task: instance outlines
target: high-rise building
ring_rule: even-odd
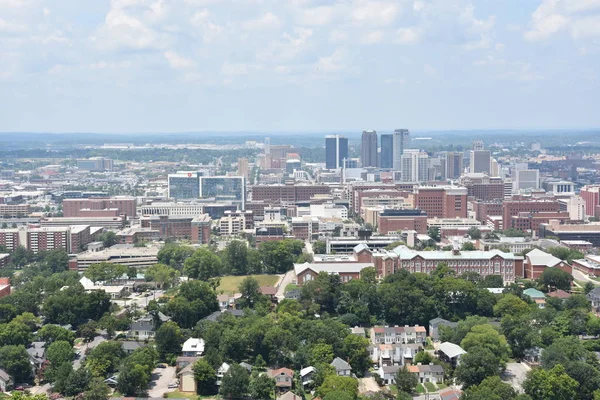
[[[473,149],[470,153],[470,173],[476,173],[480,172],[490,175],[491,169],[491,152],[488,150],[484,150],[483,143],[482,141],[473,141]]]
[[[385,169],[393,169],[393,151],[394,136],[391,134],[382,134],[381,137],[380,167],[380,168]]]
[[[407,149],[401,157],[401,182],[423,182],[428,180],[429,158],[427,153],[419,150]]]
[[[446,179],[455,179],[460,177],[462,173],[463,157],[463,152],[447,152],[445,161],[446,163],[445,167]]]
[[[77,165],[78,169],[82,170],[95,171],[99,172],[104,171],[112,171],[114,163],[112,159],[105,158],[101,157],[93,157],[88,159],[77,159]]]
[[[348,138],[338,135],[327,135],[326,138],[326,169],[338,169],[344,167],[344,160],[348,158]]]
[[[580,194],[581,198],[585,201],[585,209],[586,215],[592,217],[600,215],[600,185],[587,185],[580,189]]]
[[[198,199],[200,196],[200,179],[201,173],[197,172],[185,172],[187,173],[168,174],[168,195],[170,198],[183,199]]]
[[[200,177],[200,188],[199,197],[204,198],[213,198],[218,201],[228,200],[241,204],[241,208],[244,210],[246,194],[246,185],[244,177],[236,176],[211,176],[209,177]]]
[[[409,148],[410,138],[410,133],[408,129],[396,129],[393,134],[393,169],[401,172],[402,166],[402,161],[401,157],[404,152],[404,150]]]
[[[513,170],[513,186],[515,191],[523,189],[539,189],[539,170],[531,170],[526,169],[522,170]]]
[[[238,161],[238,175],[247,178],[249,177],[249,166],[248,159],[246,158],[239,158]]]
[[[377,144],[378,146],[377,134],[375,130],[366,130],[362,132],[361,153],[361,159],[362,167],[377,167]]]
[[[413,203],[415,208],[425,211],[429,218],[467,218],[467,195],[468,193],[466,188],[450,186],[445,187],[443,186],[428,187],[422,186],[415,189],[413,196]]]

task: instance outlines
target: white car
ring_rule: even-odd
[[[168,388],[171,389],[178,388],[179,385],[178,382],[172,382],[168,384]]]

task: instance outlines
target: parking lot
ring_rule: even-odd
[[[501,375],[502,379],[508,383],[510,383],[512,387],[522,393],[522,384],[526,377],[527,372],[530,370],[530,367],[523,363],[514,363],[508,363],[505,372]]]
[[[152,380],[149,387],[148,393],[149,397],[154,398],[161,398],[163,394],[168,392],[172,392],[176,390],[176,388],[168,388],[169,384],[176,381],[176,367],[169,367],[163,368],[157,368],[153,370],[152,375]]]

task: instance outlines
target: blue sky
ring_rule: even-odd
[[[339,0],[0,0],[0,131],[77,132],[270,131],[359,131],[369,128],[384,130],[404,127],[415,130],[522,128],[600,128],[599,96],[600,0]]]

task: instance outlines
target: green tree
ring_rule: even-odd
[[[460,344],[463,349],[468,352],[472,351],[474,349],[479,349],[484,348],[490,350],[500,361],[507,361],[508,357],[508,345],[505,337],[498,332],[492,325],[487,324],[485,325],[480,325],[474,326],[461,342]]]
[[[567,262],[567,263],[571,264],[573,260],[578,259],[584,259],[584,254],[579,251],[566,247],[558,246],[555,247],[549,247],[546,251],[556,257]]]
[[[198,386],[198,392],[201,394],[209,394],[213,393],[214,388],[216,381],[216,370],[203,358],[197,361],[196,361],[193,367],[194,376],[197,382]]]
[[[61,393],[65,393],[66,387],[66,383],[69,378],[73,373],[73,367],[70,362],[66,362],[56,366],[57,365],[52,366],[44,371],[44,377],[50,382],[54,382],[53,388],[55,392]]]
[[[341,391],[336,391],[338,390],[330,392],[324,397],[323,396],[323,400],[354,400],[356,396],[354,396],[351,394],[347,392]]]
[[[86,366],[94,376],[100,377],[104,377],[115,372],[122,361],[126,356],[121,343],[116,341],[106,341],[101,343],[90,351],[90,352],[86,358]]]
[[[462,384],[463,388],[467,389],[472,386],[480,384],[486,378],[499,375],[500,367],[500,360],[488,348],[478,348],[476,347],[466,354],[462,356],[460,363],[455,370],[455,376],[458,382]]]
[[[343,345],[343,353],[345,358],[349,363],[357,376],[362,377],[372,364],[371,358],[367,349],[369,345],[369,341],[365,338],[357,335],[349,335],[344,338]]]
[[[438,227],[429,227],[427,231],[427,235],[433,240],[436,242],[440,242],[441,241],[440,228]]]
[[[596,286],[591,282],[589,281],[587,281],[584,286],[584,291],[586,295],[588,294],[595,289]]]
[[[516,398],[517,393],[510,384],[504,382],[497,376],[485,378],[479,385],[472,386],[465,391],[460,399],[467,400],[511,400]]]
[[[56,384],[60,388],[64,388],[64,384],[72,370],[71,364],[75,356],[75,355],[72,345],[66,341],[56,341],[47,347],[47,353],[46,357],[50,364],[46,371],[45,375],[48,380],[52,382],[61,380]],[[64,392],[64,390],[58,390],[60,393]]]
[[[275,381],[270,377],[266,374],[252,374],[249,385],[249,393],[250,397],[254,400],[268,400],[272,399],[274,391],[275,385]]]
[[[86,390],[83,395],[83,400],[106,400],[109,396],[110,390],[108,386],[104,383],[102,379],[95,378],[90,381]]]
[[[54,273],[60,272],[68,270],[68,263],[69,259],[66,251],[61,249],[57,249],[44,252],[43,257],[41,261],[43,268],[50,271]]]
[[[72,331],[61,327],[57,325],[47,324],[49,325],[45,325],[38,331],[36,336],[38,340],[46,342],[47,347],[51,343],[58,341],[66,341],[72,344],[74,343],[75,335]]]
[[[478,240],[482,238],[482,235],[480,229],[476,227],[472,227],[468,229],[467,233],[473,241],[474,240]]]
[[[13,378],[14,382],[30,382],[32,377],[32,372],[28,354],[24,346],[20,345],[19,346],[11,345],[0,347],[0,368],[4,369]]]
[[[413,362],[416,363],[420,363],[424,365],[430,364],[434,362],[434,358],[429,352],[425,351],[419,351],[415,356]]]
[[[231,399],[242,398],[248,393],[249,385],[249,375],[246,369],[238,364],[232,364],[227,372],[223,377],[219,392],[224,398]]]
[[[509,315],[513,316],[517,315],[521,315],[530,311],[530,306],[524,301],[517,296],[513,294],[508,293],[503,295],[501,299],[497,302],[493,309],[496,316],[504,316]]]
[[[86,390],[90,384],[92,377],[88,370],[85,368],[80,368],[76,370],[71,372],[66,380],[64,384],[64,390],[62,393],[66,396],[73,397],[71,396],[76,396]]]
[[[324,364],[328,364],[332,362],[334,358],[333,346],[329,344],[325,343],[316,343],[312,348],[310,352],[310,361],[309,361],[311,365]]]
[[[355,400],[358,392],[358,382],[355,378],[342,376],[332,375],[328,375],[325,379],[322,385],[318,387],[317,394],[323,398],[324,398],[333,392],[343,392],[350,395]]]
[[[472,242],[464,242],[461,248],[462,251],[472,251],[477,250]]]
[[[162,264],[155,264],[145,270],[145,277],[147,281],[151,281],[156,283],[159,288],[163,287],[167,284],[172,284],[176,282],[179,277],[178,271],[166,265]]]
[[[577,398],[577,393],[578,383],[566,373],[563,365],[557,365],[549,370],[538,368],[534,369],[528,372],[527,377],[523,384],[524,391],[534,400],[569,400]]]
[[[248,272],[248,248],[245,242],[234,240],[228,244],[223,253],[223,258],[224,270],[231,275],[246,275]]]
[[[565,290],[570,290],[573,279],[572,275],[558,268],[546,268],[543,272],[539,279],[539,280],[544,286],[550,290],[560,289]]]
[[[183,336],[180,327],[174,321],[169,321],[162,324],[156,332],[155,337],[156,347],[159,355],[162,360],[166,360],[167,358],[178,354],[181,350],[181,345],[183,342]]]
[[[150,376],[145,367],[139,364],[135,364],[122,369],[119,374],[117,385],[117,390],[126,396],[141,396],[146,390],[149,384]]]
[[[211,251],[205,248],[200,248],[194,252],[191,257],[187,258],[184,263],[184,274],[193,279],[198,279],[204,281],[208,281],[209,279],[221,275],[222,267],[221,259]]]
[[[117,243],[118,241],[116,233],[112,231],[107,231],[100,235],[100,239],[103,243],[103,246],[106,248],[110,247]]]
[[[396,386],[399,392],[412,393],[415,389],[418,383],[418,378],[416,374],[411,373],[405,365],[400,369],[396,372],[395,379]]]
[[[174,244],[166,244],[159,252],[157,256],[159,263],[167,265],[180,271],[184,268],[184,262],[190,257],[194,254],[195,250],[188,246],[182,246]]]
[[[241,295],[239,303],[241,308],[254,308],[255,305],[260,302],[260,301],[263,296],[260,290],[260,286],[258,281],[254,278],[249,276],[243,279],[239,285],[238,289]]]
[[[315,241],[314,243],[313,241],[312,247],[314,254],[326,254],[326,243],[323,241]]]
[[[20,322],[16,321],[12,321],[9,323],[0,325],[0,346],[13,345],[28,345],[31,341],[32,335],[30,327]]]

